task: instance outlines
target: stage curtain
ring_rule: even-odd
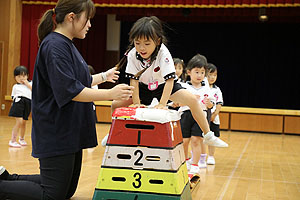
[[[93,0],[97,7],[138,7],[161,8],[218,8],[236,8],[271,7],[289,7],[300,6],[300,0]],[[22,2],[25,4],[55,5],[57,1],[55,0],[23,0]]]
[[[22,20],[21,43],[21,56],[20,61],[21,65],[25,65],[29,69],[30,75],[30,79],[32,79],[34,66],[36,57],[38,50],[38,45],[37,28],[39,21],[43,14],[47,9],[51,9],[55,6],[49,5],[35,5],[23,4],[22,11]],[[84,40],[74,39],[74,43],[88,64],[92,65],[95,69],[97,73],[106,69],[104,65],[104,58],[106,46],[106,15],[95,15],[94,19],[91,20],[92,26],[89,32]]]

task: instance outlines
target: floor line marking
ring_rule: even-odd
[[[243,157],[244,154],[252,138],[252,136],[250,136],[246,144],[243,149],[242,154],[241,152],[240,156],[237,161],[234,168],[231,173],[229,177],[228,178],[227,182],[221,194],[218,199],[218,200],[222,200],[223,199],[226,192],[228,188],[232,178],[233,178],[233,176],[238,167],[242,157]]]

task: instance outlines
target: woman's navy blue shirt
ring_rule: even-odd
[[[95,147],[97,144],[97,139],[95,125],[95,119],[93,111],[93,103],[76,102],[71,100],[76,96],[86,87],[91,87],[92,78],[89,73],[87,64],[82,57],[70,39],[56,32],[52,32],[45,37],[40,46],[36,59],[34,71],[32,91],[32,156],[39,158],[51,157],[73,153],[85,148]]]

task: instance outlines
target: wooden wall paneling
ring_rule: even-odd
[[[298,116],[285,116],[284,121],[284,133],[296,134],[300,134],[300,117]]]
[[[112,122],[111,111],[111,107],[109,106],[96,106],[96,112],[97,118],[97,122],[110,123]]]
[[[255,114],[231,113],[231,117],[230,126],[231,130],[250,131],[263,132],[282,133],[283,127],[283,116],[277,115],[265,115]]]
[[[12,87],[15,82],[13,75],[13,71],[16,66],[20,64],[20,56],[21,36],[20,32],[21,28],[22,14],[22,0],[0,0],[0,22],[1,26],[0,31],[0,41],[3,41],[2,61],[1,74],[1,97],[0,95],[1,109],[3,105],[5,108],[0,110],[0,115],[8,115],[9,110],[10,108],[11,102],[5,100],[5,95],[10,95]]]
[[[230,113],[225,112],[221,112],[219,113],[220,121],[220,129],[223,130],[229,130],[230,128]]]

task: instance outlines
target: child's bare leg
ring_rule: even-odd
[[[16,123],[12,130],[12,135],[11,140],[12,142],[16,142],[17,140],[18,133],[20,129],[22,122],[23,119],[21,118],[16,118]]]
[[[200,127],[205,134],[209,132],[210,131],[208,123],[204,113],[200,106],[199,102],[198,101],[194,95],[188,91],[184,89],[182,89],[171,95],[170,100],[178,103],[181,104],[189,106],[190,109],[193,116],[193,117]]]
[[[215,151],[215,147],[213,146],[208,146],[208,155],[210,156],[214,156]]]
[[[24,139],[25,135],[26,127],[26,121],[22,119],[22,121],[20,127],[20,139]]]
[[[170,96],[170,100],[174,102],[178,102],[179,104],[186,105],[190,108],[193,117],[202,130],[203,131],[204,143],[212,146],[221,147],[228,147],[228,144],[216,137],[215,137],[213,132],[211,132],[206,118],[204,113],[200,106],[200,105],[195,95],[184,89],[181,89],[176,92]]]
[[[26,146],[27,144],[24,138],[25,137],[26,125],[26,121],[22,119],[22,121],[20,127],[20,135],[19,142],[22,146]]]
[[[207,144],[206,146],[203,142],[203,138],[201,136],[200,140],[201,150],[201,154],[206,154],[206,152]]]
[[[194,164],[198,165],[199,159],[200,161],[201,147],[201,143],[200,139],[202,139],[198,136],[192,136],[191,139],[191,145],[193,156],[193,164]]]
[[[190,138],[183,138],[183,145],[184,149],[185,159],[188,159],[189,158],[188,154],[188,150],[189,146]]]

